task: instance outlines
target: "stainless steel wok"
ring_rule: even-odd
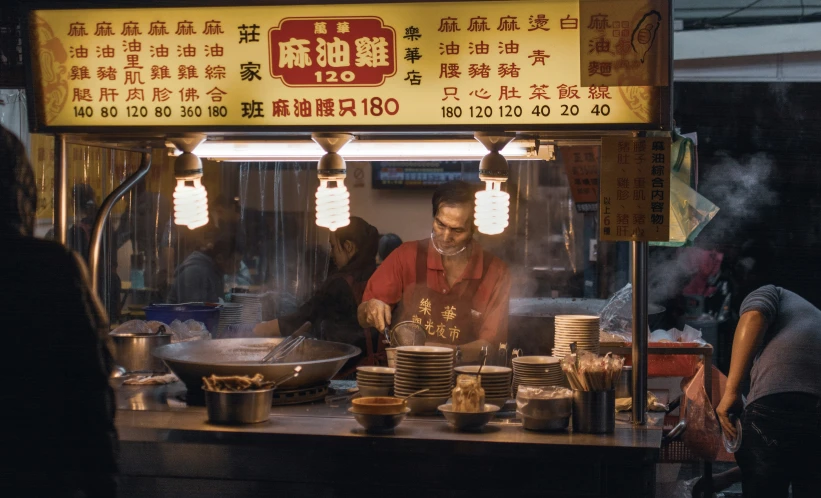
[[[239,338],[229,339],[201,340],[171,344],[153,349],[153,355],[163,360],[170,370],[185,383],[189,393],[201,393],[202,377],[213,375],[244,375],[253,376],[258,373],[263,375],[266,379],[274,380],[292,372],[294,367],[300,364],[303,368],[298,377],[285,382],[278,388],[288,390],[317,385],[330,380],[344,365],[348,359],[360,354],[361,350],[355,346],[334,342],[318,340],[306,340],[288,359],[289,363],[261,364],[261,359],[283,338]]]

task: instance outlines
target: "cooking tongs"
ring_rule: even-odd
[[[311,326],[311,322],[305,322],[298,330],[275,346],[261,361],[261,363],[274,363],[280,361],[298,348],[306,338],[306,334],[310,331]]]

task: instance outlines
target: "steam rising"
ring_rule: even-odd
[[[727,153],[719,152],[704,178],[699,185],[699,192],[721,209],[696,241],[699,247],[716,248],[733,242],[760,214],[765,209],[778,203],[778,195],[768,186],[774,167],[774,161],[763,153],[757,153],[740,161],[730,157]],[[657,302],[670,298],[676,295],[687,280],[695,274],[698,268],[695,259],[695,252],[687,249],[681,250],[662,249],[652,252],[649,263],[649,283],[651,300]]]

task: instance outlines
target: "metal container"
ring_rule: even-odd
[[[117,365],[122,367],[128,372],[163,373],[169,371],[161,359],[152,356],[152,351],[158,347],[170,344],[172,335],[168,334],[145,335],[139,334],[118,334],[110,336],[112,344],[112,353]]]
[[[572,417],[573,425],[573,432],[601,434],[614,432],[615,426],[615,389],[606,391],[573,391]]]
[[[632,366],[623,366],[620,378],[615,388],[615,394],[616,398],[632,398]]]
[[[293,372],[294,367],[303,366],[299,376],[283,382],[277,389],[286,390],[314,386],[326,383],[337,373],[350,358],[359,355],[361,350],[351,345],[319,340],[306,340],[288,359],[288,363],[261,363],[262,358],[283,338],[247,338],[245,339],[221,339],[193,341],[171,344],[155,350],[154,355],[166,363],[174,374],[185,383],[189,395],[201,392],[202,378],[213,374],[218,376],[245,375],[252,377],[258,373],[269,379],[277,379]]]
[[[273,400],[273,388],[260,390],[232,391],[213,391],[203,388],[209,422],[219,424],[249,424],[260,423],[268,420]]]
[[[572,400],[571,396],[561,397],[541,398],[537,396],[527,396],[525,388],[521,387],[517,397],[517,412],[522,418],[522,424],[525,429],[537,431],[551,431],[568,429],[572,410]]]

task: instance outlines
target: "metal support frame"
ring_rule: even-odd
[[[55,136],[54,190],[53,196],[54,208],[54,239],[63,245],[67,245],[67,240],[68,194],[68,169],[67,146],[66,136],[62,134]]]
[[[104,229],[109,217],[111,210],[116,202],[133,188],[139,181],[143,179],[148,172],[151,166],[152,159],[150,150],[142,153],[141,163],[139,169],[130,176],[107,197],[103,203],[99,211],[95,220],[92,232],[89,253],[89,263],[92,280],[92,287],[95,294],[98,294],[99,278],[99,264],[102,246]]]
[[[632,379],[633,398],[632,403],[632,415],[633,423],[637,425],[646,425],[647,382],[648,342],[648,261],[649,242],[634,242],[632,244],[632,309],[633,321],[632,364],[633,362]]]

